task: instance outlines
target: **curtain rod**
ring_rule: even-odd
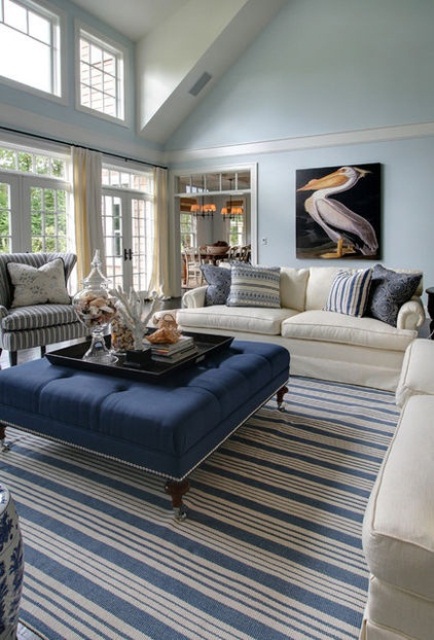
[[[99,149],[86,146],[68,141],[61,140],[42,135],[29,133],[24,131],[11,128],[0,125],[0,129],[13,133],[14,133],[59,144],[62,144],[70,146],[74,146],[88,150],[101,153],[105,155],[121,159],[127,162],[129,161],[138,163],[150,167],[165,169],[167,169],[167,166],[155,164],[141,160],[126,157],[122,155]]]

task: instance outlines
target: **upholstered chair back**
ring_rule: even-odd
[[[77,257],[74,253],[64,252],[66,253],[56,252],[51,253],[43,252],[38,253],[20,253],[0,254],[0,305],[9,309],[11,305],[13,297],[13,292],[7,267],[8,262],[26,264],[38,268],[45,264],[50,260],[57,258],[61,258],[65,266],[65,281],[66,283],[77,261]]]

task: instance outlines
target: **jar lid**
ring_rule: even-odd
[[[100,257],[100,251],[96,249],[93,259],[91,263],[92,268],[88,276],[83,279],[83,284],[87,286],[94,288],[98,288],[102,286],[107,284],[107,278],[102,274],[101,269],[102,263]]]

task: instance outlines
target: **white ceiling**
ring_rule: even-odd
[[[157,26],[172,13],[179,10],[187,0],[121,0],[121,3],[117,0],[74,0],[74,3],[78,5],[104,22],[111,26],[130,39],[136,41],[144,36]]]

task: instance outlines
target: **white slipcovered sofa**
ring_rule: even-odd
[[[402,409],[398,425],[370,496],[363,524],[363,547],[370,574],[368,597],[360,638],[364,640],[432,640],[434,636],[434,468],[433,460],[434,442],[434,342],[426,339],[417,339],[407,348],[396,394],[397,403]]]
[[[420,296],[423,290],[421,281],[412,299],[400,306],[395,327],[373,317],[357,317],[324,310],[332,284],[341,267],[317,266],[309,268],[298,268],[280,267],[280,308],[229,306],[222,304],[205,306],[207,286],[198,287],[185,293],[182,300],[182,309],[177,312],[177,321],[183,331],[233,335],[240,339],[279,343],[286,347],[291,355],[291,374],[395,391],[406,347],[418,336],[418,328],[424,323],[425,315]],[[355,270],[347,269],[352,274]]]

